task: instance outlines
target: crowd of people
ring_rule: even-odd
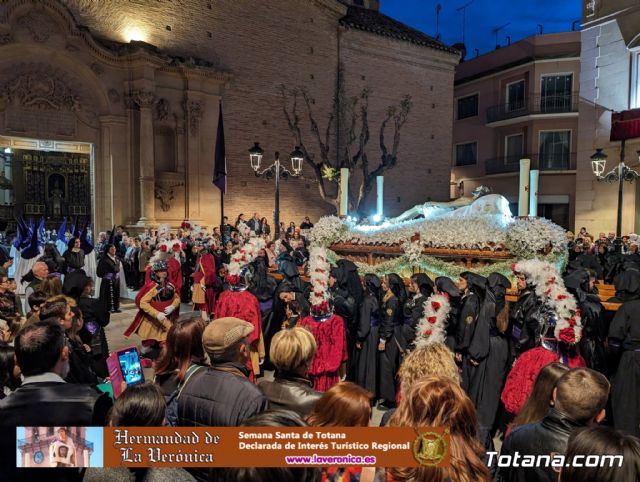
[[[121,226],[100,235],[96,244],[98,289],[85,269],[86,258],[78,241],[70,240],[65,254],[47,245],[27,276],[27,309],[23,317],[13,281],[0,272],[0,336],[0,428],[0,466],[9,468],[15,463],[15,426],[277,426],[358,427],[371,425],[373,409],[381,411],[383,426],[404,427],[439,426],[450,432],[450,467],[382,468],[342,467],[309,468],[169,469],[163,475],[172,480],[393,481],[557,481],[557,467],[498,466],[495,455],[624,455],[623,467],[562,467],[560,481],[631,481],[640,478],[640,322],[640,277],[633,240],[598,240],[598,254],[592,254],[586,231],[569,242],[570,260],[563,274],[544,261],[522,261],[513,266],[518,302],[507,304],[506,297],[513,284],[504,274],[464,272],[454,279],[418,273],[406,281],[397,274],[361,276],[355,263],[342,258],[331,268],[323,249],[306,245],[305,231],[313,226],[307,217],[300,228],[282,229],[274,242],[267,221],[256,213],[247,221],[241,214],[234,226],[226,219],[209,233],[186,222],[177,232],[162,230],[131,239]],[[154,368],[154,380],[126,388],[117,400],[95,388],[107,378],[106,359],[109,353],[104,328],[118,308],[121,278],[136,291],[137,314],[123,335],[139,337],[144,366]],[[161,469],[122,469],[57,470],[48,480],[157,480]],[[615,285],[616,311],[605,310],[597,285],[609,280]],[[12,480],[29,479],[28,471],[12,473]],[[179,315],[185,302],[194,310]]]

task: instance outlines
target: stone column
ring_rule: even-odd
[[[195,92],[187,92],[183,103],[183,107],[185,112],[186,126],[185,138],[186,142],[185,185],[185,211],[187,219],[198,222],[201,221],[200,182],[201,178],[204,173],[201,165],[200,146],[200,141],[201,137],[200,126],[204,111],[204,103]]]
[[[137,224],[140,226],[147,226],[155,221],[155,174],[154,151],[153,112],[152,108],[156,99],[155,95],[152,91],[140,89],[133,92],[132,97],[133,101],[138,105],[140,114],[139,131],[139,165],[140,213],[140,217]]]
[[[5,161],[4,166],[4,175],[8,180],[13,181],[12,176],[12,168],[13,154],[9,154],[9,155]],[[13,204],[13,191],[14,190],[10,189],[5,191],[5,204],[9,205]]]

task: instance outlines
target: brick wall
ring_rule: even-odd
[[[369,158],[379,158],[378,129],[387,106],[398,102],[404,93],[413,95],[414,107],[403,132],[398,167],[389,173],[385,182],[386,213],[395,214],[429,197],[435,200],[448,200],[451,138],[454,56],[433,50],[355,30],[344,31],[338,22],[347,10],[340,2],[329,0],[271,0],[267,2],[244,0],[160,0],[149,2],[138,0],[66,0],[66,4],[82,24],[86,25],[99,36],[120,41],[128,41],[132,30],[137,30],[143,40],[171,54],[200,57],[231,73],[234,78],[223,95],[228,171],[228,193],[225,199],[225,213],[230,216],[257,211],[270,218],[273,207],[273,182],[255,178],[249,166],[248,149],[256,141],[260,141],[268,161],[277,149],[284,155],[293,150],[294,142],[283,117],[278,85],[305,86],[316,100],[314,108],[322,130],[331,106],[338,60],[338,31],[344,32],[340,47],[340,55],[346,67],[346,88],[353,94],[365,85],[372,89],[370,113],[371,135]],[[310,180],[290,179],[281,185],[281,219],[299,222],[305,213],[315,218],[333,209],[319,197],[316,183]],[[204,115],[201,128],[215,136],[217,116]],[[219,217],[217,195],[212,198],[209,220],[216,221]],[[207,168],[213,164],[213,154],[202,159]],[[311,170],[305,166],[303,174],[312,179]],[[370,199],[375,202],[375,189]],[[200,189],[208,189],[205,181]]]

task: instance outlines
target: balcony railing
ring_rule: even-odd
[[[569,153],[568,156],[557,157],[543,156],[542,160],[538,154],[533,155],[529,154],[525,154],[520,156],[504,156],[486,160],[485,163],[485,175],[504,173],[518,172],[520,168],[520,159],[531,158],[531,169],[537,169],[543,171],[556,171],[576,170],[576,161],[577,157],[576,153]]]
[[[573,95],[551,96],[537,95],[526,99],[492,106],[487,109],[487,123],[495,122],[524,116],[532,114],[556,114],[563,113],[578,112],[578,106],[579,96],[575,94]]]

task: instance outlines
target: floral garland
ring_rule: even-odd
[[[254,260],[258,255],[259,251],[265,247],[265,241],[261,238],[255,237],[248,240],[239,250],[234,253],[228,266],[228,273],[225,279],[229,284],[234,285],[239,284],[241,280],[240,273],[243,268]]]
[[[328,283],[330,272],[330,266],[326,250],[321,247],[313,247],[311,250],[309,264],[311,289],[310,296],[311,312],[315,315],[321,315],[327,313],[330,307],[329,302],[330,297],[328,291]]]
[[[566,250],[566,235],[563,228],[543,218],[527,219],[513,219],[506,223],[499,222],[493,217],[481,214],[464,218],[464,222],[460,222],[460,218],[442,218],[430,220],[419,219],[397,224],[378,226],[353,226],[334,216],[322,217],[310,232],[309,237],[311,244],[326,247],[339,242],[367,245],[409,245],[418,233],[421,246],[457,249],[469,249],[492,250],[509,249],[516,258],[532,258],[550,247],[550,253],[559,254]]]
[[[557,317],[554,335],[557,340],[570,344],[576,344],[580,340],[582,332],[581,315],[575,299],[567,290],[561,276],[554,266],[547,262],[539,260],[524,260],[513,265],[513,272],[523,274],[530,285],[534,285],[536,295],[554,311]]]
[[[416,330],[417,336],[414,344],[418,348],[434,343],[444,343],[446,336],[445,332],[451,307],[447,293],[442,294],[434,293],[427,300],[424,304],[424,314],[417,326]]]
[[[432,256],[422,255],[418,260],[412,260],[407,254],[375,265],[370,265],[360,262],[355,262],[359,273],[363,275],[368,273],[375,274],[380,277],[390,273],[396,273],[402,276],[409,277],[417,271],[426,273],[433,278],[440,276],[445,276],[455,280],[463,271],[469,271],[468,267],[458,265],[452,262],[448,262]],[[513,277],[512,268],[513,260],[508,261],[502,261],[484,266],[472,268],[472,271],[486,277],[495,272],[502,274],[508,277]],[[542,258],[546,261],[553,264],[558,271],[563,271],[567,261],[567,254],[559,255],[552,254]]]

